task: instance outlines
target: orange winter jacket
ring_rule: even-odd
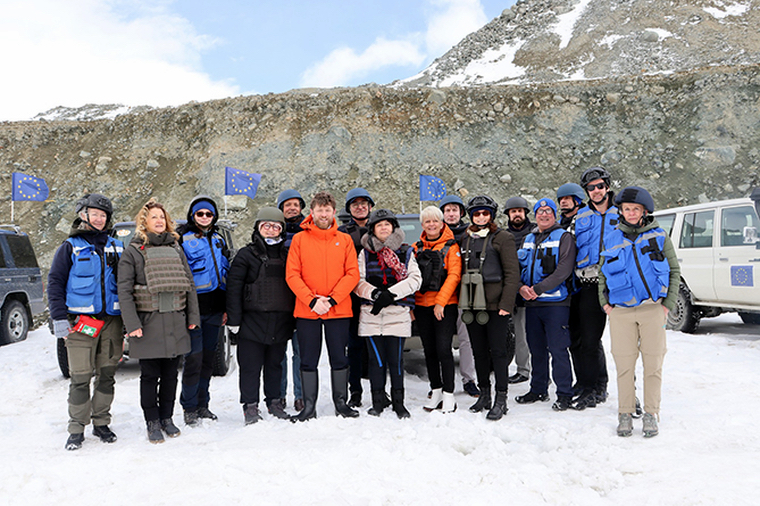
[[[300,225],[303,231],[293,237],[286,264],[286,282],[297,297],[294,313],[295,318],[316,319],[348,318],[353,316],[350,294],[360,279],[356,252],[353,241],[349,235],[338,231],[337,221],[328,230],[323,230],[315,225],[310,214]],[[311,310],[310,305],[317,295],[331,297],[337,303],[325,314],[321,316]]]
[[[458,303],[458,288],[461,278],[461,257],[459,245],[455,241],[449,249],[445,259],[445,267],[447,271],[447,276],[440,290],[436,292],[427,292],[423,293],[417,292],[415,296],[415,303],[419,306],[429,307],[438,304],[444,306]],[[428,249],[439,250],[443,249],[447,241],[455,239],[454,234],[445,223],[444,227],[439,238],[435,241],[428,241],[425,230],[422,233],[420,239],[423,244],[423,249]],[[419,250],[416,242],[414,245],[415,251]]]

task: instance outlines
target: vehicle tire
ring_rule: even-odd
[[[221,326],[217,342],[216,355],[215,354],[214,365],[212,375],[217,376],[225,376],[229,370],[229,368],[231,357],[231,346],[226,326]]]
[[[24,340],[27,336],[30,324],[30,318],[25,306],[19,300],[8,299],[0,312],[0,344],[8,344]]]
[[[742,320],[745,324],[760,325],[760,313],[739,312],[738,313]]]
[[[59,367],[61,371],[64,378],[70,378],[69,366],[67,353],[64,338],[57,338],[57,354]]]
[[[695,332],[699,325],[700,319],[700,312],[691,304],[689,290],[685,285],[681,284],[678,294],[675,308],[668,312],[667,323],[667,329],[674,330],[686,333],[691,333]]]

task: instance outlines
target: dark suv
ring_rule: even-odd
[[[0,225],[0,345],[25,340],[34,315],[41,313],[45,310],[43,295],[44,291],[41,274],[34,251],[28,236],[20,230],[18,226],[8,225]]]
[[[228,372],[232,354],[229,333],[226,326],[222,326],[220,330],[213,372],[214,376],[224,376]],[[118,222],[112,227],[111,235],[123,242],[125,247],[129,245],[134,234],[135,222]],[[233,231],[237,225],[228,220],[220,219],[216,223],[222,236],[225,240],[230,250],[230,262],[235,253],[233,237]],[[65,377],[69,377],[68,364],[68,359],[63,338],[58,338],[58,360],[61,371]],[[129,348],[128,339],[125,339],[124,350],[125,355],[129,354]],[[185,224],[187,220],[176,220],[177,226]]]

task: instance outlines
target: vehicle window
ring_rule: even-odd
[[[714,219],[714,210],[689,213],[684,216],[684,222],[681,233],[680,244],[680,248],[689,248],[712,247],[713,241]]]
[[[7,235],[6,238],[16,268],[37,268],[38,266],[37,259],[29,239],[28,236],[22,235]]]
[[[2,244],[0,241],[0,268],[7,267],[6,260],[5,262],[5,257],[2,246]]]
[[[722,210],[721,229],[721,246],[733,246],[744,245],[744,227],[754,227],[757,231],[758,225],[758,218],[752,206],[741,206],[743,207],[729,208]]]
[[[112,231],[111,235],[122,242],[125,247],[129,245],[131,241],[134,234],[134,226],[130,226],[132,227],[127,227],[115,229]]]
[[[675,214],[668,215],[661,215],[656,217],[656,219],[662,229],[670,236],[672,231],[673,225],[675,218]]]

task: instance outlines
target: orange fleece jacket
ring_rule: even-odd
[[[293,237],[286,264],[286,281],[296,296],[296,303],[294,314],[295,318],[316,319],[348,318],[353,316],[350,294],[357,284],[360,278],[356,251],[350,235],[338,231],[337,221],[328,230],[322,230],[315,225],[310,214],[300,225],[303,231]],[[310,305],[317,295],[333,298],[336,303],[327,313],[321,316],[311,310]]]
[[[449,249],[445,259],[445,267],[447,271],[447,276],[440,290],[435,292],[416,293],[415,298],[416,305],[427,307],[433,306],[437,304],[444,306],[451,304],[458,304],[458,288],[461,278],[461,257],[459,245],[455,241]],[[437,240],[432,242],[427,240],[426,232],[423,231],[420,238],[423,244],[423,249],[442,250],[448,240],[454,240],[454,234],[445,223],[441,235]],[[413,247],[417,250],[417,242]]]

